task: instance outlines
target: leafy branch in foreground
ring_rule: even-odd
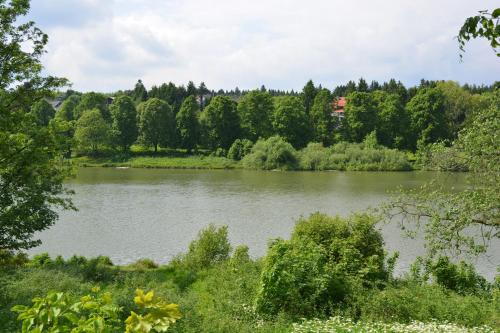
[[[489,243],[492,239],[500,237],[500,98],[500,90],[496,90],[490,107],[478,113],[468,126],[461,131],[451,150],[456,153],[456,157],[469,171],[467,188],[460,190],[447,191],[435,181],[426,184],[418,190],[401,191],[397,197],[384,208],[389,217],[400,216],[403,229],[412,231],[423,227],[428,253],[431,257],[441,253],[452,255],[478,255],[486,252]]]
[[[471,38],[474,39],[478,37],[486,38],[489,42],[496,55],[500,57],[500,50],[496,49],[500,46],[500,8],[496,8],[490,14],[487,10],[479,11],[479,15],[467,18],[465,22],[461,28],[457,37],[461,53],[460,54],[461,60],[465,49],[465,45]]]
[[[46,332],[63,332],[82,333],[86,332],[103,333],[123,331],[123,325],[119,319],[122,309],[113,304],[111,293],[99,293],[100,288],[94,287],[91,294],[81,297],[79,301],[75,302],[66,294],[59,292],[51,292],[45,297],[34,297],[32,306],[16,305],[11,310],[18,313],[18,320],[22,321],[21,333],[35,332],[39,333]],[[170,304],[154,296],[154,291],[146,292],[137,288],[134,303],[146,312],[142,314],[138,314],[132,311],[130,315],[125,321],[125,332],[133,333],[164,332],[181,317],[177,304]]]

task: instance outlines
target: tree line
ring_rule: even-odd
[[[63,102],[56,111],[47,100],[41,100],[31,107],[41,126],[47,126],[52,118],[62,123],[68,140],[68,155],[75,144],[80,151],[95,153],[103,147],[119,147],[126,152],[135,142],[158,151],[158,147],[181,148],[190,151],[200,148],[227,152],[236,139],[245,139],[255,142],[260,138],[265,139],[278,134],[295,148],[303,148],[310,142],[318,142],[326,146],[343,141],[360,143],[373,131],[379,143],[386,147],[414,151],[419,147],[440,141],[451,142],[470,117],[490,104],[492,91],[499,87],[499,83],[472,89],[470,85],[461,86],[453,81],[430,81],[422,80],[419,86],[407,88],[399,81],[393,79],[382,84],[374,80],[369,84],[362,78],[356,83],[352,81],[331,90],[316,85],[310,80],[300,93],[267,90],[264,86],[257,90],[238,92],[232,91],[216,93],[207,89],[203,82],[197,88],[192,81],[185,87],[171,83],[154,86],[148,91],[140,79],[132,90],[117,92],[110,97],[96,92],[80,93],[70,90],[58,97]],[[341,96],[345,96],[347,101],[343,118],[334,116],[335,101]]]

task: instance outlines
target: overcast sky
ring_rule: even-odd
[[[474,41],[467,45],[463,63],[459,62],[458,48],[455,36],[465,18],[476,14],[478,10],[489,9],[499,5],[497,0],[283,0],[33,0],[30,16],[49,36],[48,54],[42,59],[47,72],[53,75],[68,77],[76,90],[112,91],[131,88],[140,77],[149,89],[152,85],[170,81],[181,85],[192,79],[196,84],[204,80],[209,89],[256,88],[263,84],[269,88],[300,89],[308,79],[331,89],[338,84],[363,77],[368,81],[375,80],[383,81],[393,77],[409,85],[416,84],[421,78],[454,80],[464,83],[488,84],[500,79],[500,62],[485,40]]]

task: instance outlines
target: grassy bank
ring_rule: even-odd
[[[79,156],[72,159],[77,166],[88,167],[121,167],[144,168],[197,169],[235,169],[239,168],[263,170],[291,170],[314,171],[335,170],[346,171],[408,171],[413,169],[411,157],[408,153],[375,145],[360,144],[343,142],[329,147],[324,147],[318,143],[311,143],[306,147],[300,150],[296,150],[288,143],[279,137],[272,137],[266,140],[259,140],[253,147],[234,153],[235,149],[231,148],[228,153],[221,151],[215,156],[208,151],[200,151],[196,154],[188,154],[185,150],[163,149],[156,153],[150,151],[140,146],[133,146],[131,152],[125,155],[112,151],[107,151],[98,156]]]
[[[93,157],[85,156],[73,158],[74,163],[78,166],[85,167],[120,167],[143,168],[187,169],[231,169],[240,168],[240,164],[236,161],[222,157],[194,155],[192,156],[175,157],[173,156],[141,156],[119,157]]]

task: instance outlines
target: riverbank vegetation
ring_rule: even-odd
[[[0,332],[14,332],[21,326],[16,313],[9,310],[16,305],[30,306],[34,297],[42,297],[51,291],[64,292],[73,302],[97,289],[95,298],[109,293],[110,305],[120,309],[116,319],[123,322],[131,312],[139,313],[140,309],[133,300],[137,288],[154,291],[158,297],[179,305],[181,318],[169,328],[168,332],[309,332],[314,327],[322,327],[321,332],[332,332],[331,327],[347,328],[351,326],[364,333],[370,326],[377,332],[385,332],[382,327],[414,327],[416,332],[422,332],[424,328],[437,327],[429,332],[450,332],[457,327],[463,327],[463,332],[492,332],[500,327],[499,282],[488,282],[477,274],[471,264],[451,262],[444,257],[431,262],[419,261],[405,276],[393,276],[392,271],[398,255],[384,253],[382,236],[374,226],[376,219],[370,215],[359,214],[344,218],[314,214],[298,221],[290,240],[277,239],[271,242],[266,257],[258,259],[249,258],[247,246],[230,247],[227,237],[227,228],[211,226],[200,232],[198,238],[191,243],[186,253],[178,256],[165,265],[158,265],[147,259],[125,266],[115,266],[106,256],[91,259],[75,256],[66,260],[60,257],[52,258],[45,254],[39,255],[30,260],[3,254],[0,276],[0,320],[3,324]],[[418,331],[416,321],[424,323]],[[315,321],[305,321],[301,318],[316,318]],[[338,315],[343,319],[327,319]]]
[[[301,93],[281,92],[264,89],[249,91],[208,91],[204,85],[197,88],[191,83],[185,88],[171,84],[154,87],[148,92],[140,80],[134,90],[117,92],[108,97],[95,92],[82,94],[71,90],[55,97],[59,106],[56,112],[48,102],[35,109],[45,123],[52,121],[66,127],[67,156],[73,156],[78,165],[126,166],[113,161],[128,156],[127,167],[201,168],[242,167],[269,169],[270,165],[256,161],[244,163],[197,163],[207,154],[239,161],[256,145],[256,151],[262,150],[262,142],[278,136],[293,148],[296,162],[276,168],[291,170],[406,170],[422,167],[425,163],[410,163],[407,156],[424,156],[426,151],[439,144],[448,149],[462,127],[470,121],[473,115],[487,108],[498,99],[494,92],[496,86],[478,88],[449,82],[423,80],[418,87],[407,88],[394,80],[381,84],[373,82],[369,85],[361,78],[358,83],[350,82],[331,91],[308,82]],[[135,151],[130,146],[150,154],[148,159],[135,162]],[[342,95],[347,102],[342,112],[335,112]],[[169,159],[160,151],[177,151],[177,158]],[[109,158],[93,161],[89,161],[102,154]],[[80,156],[86,156],[88,163],[80,163]],[[320,153],[320,145],[326,149]]]

